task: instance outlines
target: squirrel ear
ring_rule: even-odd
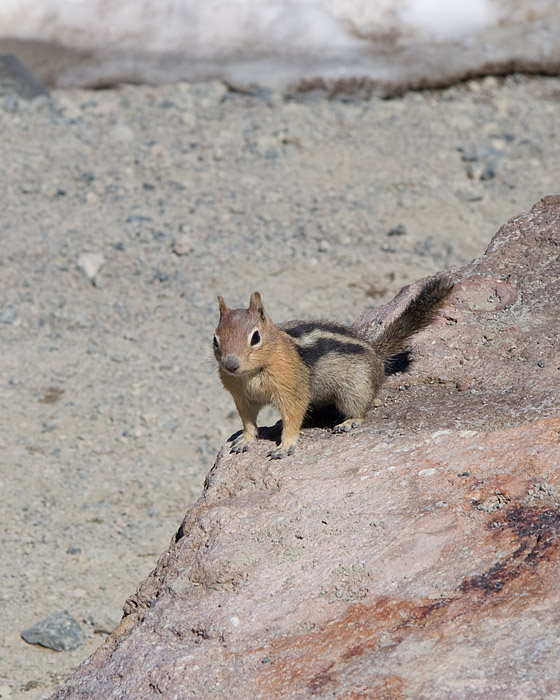
[[[259,292],[255,292],[251,295],[249,305],[249,310],[254,312],[258,311],[259,307],[263,306],[261,298]]]
[[[258,313],[262,321],[265,321],[266,317],[264,308],[261,297],[259,292],[254,292],[251,296],[249,304],[249,311],[254,313]]]
[[[221,315],[225,314],[228,309],[223,297],[222,297],[218,295],[218,299],[220,315]]]

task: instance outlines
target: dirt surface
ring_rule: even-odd
[[[221,389],[212,363],[211,340],[217,317],[216,293],[222,294],[230,306],[246,305],[251,291],[259,290],[272,318],[325,317],[349,323],[367,307],[386,301],[405,283],[480,255],[499,225],[557,188],[560,79],[511,77],[504,80],[488,78],[437,92],[412,93],[391,101],[343,102],[308,96],[304,102],[287,101],[273,94],[250,96],[232,93],[219,83],[122,88],[105,91],[54,91],[52,97],[27,102],[8,95],[0,99],[1,290],[0,295],[0,408],[2,625],[0,647],[0,697],[39,698],[48,694],[93,650],[120,616],[121,604],[151,570],[195,498],[223,440],[240,426],[230,398]],[[66,609],[81,625],[87,641],[74,651],[56,652],[24,643],[19,634],[42,619]]]

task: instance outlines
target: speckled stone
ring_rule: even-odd
[[[36,644],[57,651],[69,651],[77,648],[84,642],[85,638],[84,634],[79,625],[67,612],[61,612],[50,616],[40,622],[25,630],[21,634],[22,638],[30,644]]]

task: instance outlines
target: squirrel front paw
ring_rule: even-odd
[[[233,444],[230,451],[231,453],[235,453],[237,454],[242,453],[248,451],[250,444],[246,443],[241,443],[237,444]]]
[[[295,451],[295,445],[293,445],[286,450],[280,446],[275,448],[270,449],[266,454],[272,459],[281,459],[288,455],[292,455]]]
[[[241,453],[246,452],[254,441],[254,439],[249,439],[251,440],[246,439],[243,435],[238,436],[232,444],[230,452],[235,453]]]

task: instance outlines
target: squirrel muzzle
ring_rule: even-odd
[[[231,353],[226,355],[221,362],[223,368],[229,373],[235,375],[239,369],[241,364],[239,359],[236,354]]]

